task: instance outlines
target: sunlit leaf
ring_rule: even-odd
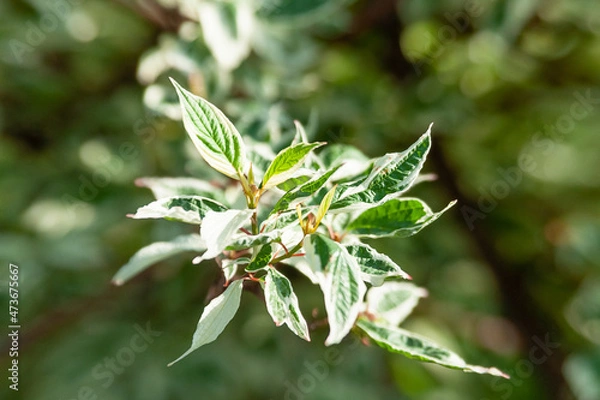
[[[325,342],[326,345],[332,345],[340,342],[350,331],[362,307],[363,298],[367,288],[360,277],[360,270],[356,261],[342,245],[330,239],[318,234],[313,234],[308,237],[305,244],[306,257],[318,278],[320,287],[324,294],[325,306],[327,312],[330,332]]]
[[[260,248],[256,254],[251,260],[247,267],[246,266],[246,271],[250,272],[254,272],[267,267],[272,258],[272,245],[265,245]]]
[[[347,245],[346,248],[351,256],[353,256],[357,261],[361,271],[361,276],[363,280],[376,286],[380,286],[383,282],[385,278],[394,277],[401,277],[405,279],[411,279],[411,277],[405,272],[393,261],[387,256],[378,252],[369,245],[360,243],[360,244]]]
[[[358,236],[374,238],[390,236],[401,237],[407,237],[415,234],[436,220],[446,211],[456,203],[452,201],[446,208],[439,212],[435,213],[421,200],[412,198],[405,198],[403,199],[392,199],[382,204],[367,210],[363,212],[347,226],[346,230]]]
[[[426,133],[421,136],[409,149],[400,153],[389,153],[376,160],[368,176],[360,181],[341,184],[338,194],[331,207],[333,209],[343,209],[362,204],[376,204],[387,198],[397,197],[408,189],[416,179],[425,161],[431,145],[430,126]]]
[[[211,199],[198,196],[176,196],[174,197],[162,198],[138,209],[136,213],[128,216],[135,219],[155,219],[160,218],[194,224],[200,224],[205,216],[210,212],[219,212],[226,211],[227,207]]]
[[[122,266],[112,279],[113,283],[117,285],[121,285],[150,266],[167,258],[185,252],[201,252],[205,250],[206,246],[198,234],[191,234],[179,236],[170,241],[164,242],[156,242],[145,247],[136,252],[126,264]]]
[[[316,220],[316,226],[318,226],[323,219],[329,209],[336,192],[337,186],[335,186],[328,191],[321,201],[319,207],[317,211]]]
[[[196,263],[215,257],[223,251],[229,242],[231,237],[242,227],[248,223],[249,219],[253,212],[252,210],[230,210],[223,212],[211,212],[206,215],[204,222],[201,226],[200,233],[202,238],[205,242],[207,247],[206,251],[202,256],[195,260]]]
[[[310,180],[313,173],[307,174],[302,174],[302,171],[301,174],[296,173],[295,176],[276,186],[280,189],[286,192],[293,190],[304,184]]]
[[[388,326],[376,323],[364,318],[360,318],[356,325],[363,330],[375,343],[389,351],[401,354],[409,358],[433,363],[450,368],[481,374],[488,374],[509,379],[509,376],[495,368],[489,368],[478,366],[469,365],[459,356],[453,352],[439,346],[428,339],[411,332],[396,327]]]
[[[215,106],[206,100],[189,92],[178,84],[175,80],[170,79],[175,87],[181,104],[184,126],[190,138],[205,161],[216,170],[234,179],[239,179],[239,172],[245,172],[247,163],[245,146],[239,132],[227,117]]]
[[[412,311],[417,305],[419,300],[427,295],[427,290],[407,282],[398,282],[390,281],[384,283],[382,286],[370,288],[367,294],[367,311],[376,317],[384,320],[387,325],[396,326],[400,324]]]
[[[271,214],[284,210],[289,209],[292,202],[299,199],[305,198],[312,195],[318,191],[338,169],[340,166],[332,168],[327,171],[300,185],[284,194],[278,201],[273,208]]]
[[[221,295],[213,299],[204,309],[192,338],[192,343],[189,349],[181,356],[169,364],[170,366],[176,363],[203,345],[213,342],[223,331],[235,315],[239,307],[243,285],[243,280],[238,280],[231,283]]]
[[[291,283],[288,278],[273,268],[268,268],[264,288],[266,305],[268,311],[276,325],[279,326],[285,323],[293,333],[305,340],[310,341],[307,324],[300,310],[297,297],[294,292]]]
[[[294,172],[301,167],[303,162],[311,150],[312,150],[324,144],[322,143],[314,143],[308,144],[304,143],[300,143],[286,148],[279,152],[269,166],[263,178],[262,187],[267,188],[273,187],[278,185],[293,177]]]

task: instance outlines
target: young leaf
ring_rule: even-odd
[[[316,222],[315,226],[318,227],[324,217],[329,209],[336,191],[337,187],[335,184],[332,189],[328,191],[328,192],[322,199],[317,212],[316,218]]]
[[[170,80],[175,87],[181,104],[184,126],[193,143],[206,162],[216,170],[234,179],[239,179],[239,173],[246,170],[246,150],[242,139],[238,131],[228,118],[215,106],[206,100],[189,92],[179,85],[174,79]]]
[[[238,280],[231,283],[221,295],[215,298],[205,307],[203,312],[197,325],[196,331],[194,332],[191,346],[185,353],[167,365],[171,366],[187,356],[192,352],[200,347],[213,341],[220,335],[228,324],[233,318],[239,307],[241,295],[243,287],[243,280]]]
[[[375,286],[381,286],[386,278],[399,276],[405,279],[411,279],[410,275],[405,272],[393,261],[387,256],[378,252],[369,245],[360,243],[361,244],[347,245],[346,248],[350,255],[354,257],[357,261],[361,271],[361,276],[363,280]]]
[[[227,207],[214,200],[198,196],[176,196],[174,197],[162,198],[138,209],[136,213],[128,216],[135,219],[162,218],[168,220],[178,221],[198,225],[209,212],[219,212],[226,211]]]
[[[409,315],[418,303],[419,299],[427,296],[427,291],[408,282],[391,282],[385,282],[381,287],[371,287],[367,293],[367,311],[376,317],[385,320],[386,325],[397,326]]]
[[[509,379],[509,376],[495,368],[489,368],[478,366],[469,365],[459,356],[453,352],[441,347],[429,340],[414,333],[398,328],[384,325],[372,322],[365,318],[360,318],[356,324],[381,347],[389,351],[401,354],[409,358],[437,364],[446,367],[481,374],[488,374]]]
[[[412,236],[437,219],[446,211],[455,204],[455,200],[440,212],[434,213],[425,203],[418,199],[414,198],[405,198],[403,199],[392,199],[378,206],[369,209],[361,214],[346,227],[348,231],[358,236],[365,237],[376,238],[388,236],[403,237]]]
[[[304,143],[300,143],[296,145],[288,147],[279,152],[268,168],[263,178],[262,184],[261,186],[266,189],[276,186],[291,178],[296,170],[301,167],[303,162],[311,150],[312,150],[324,144],[325,143],[314,143],[308,144]]]
[[[238,231],[243,225],[247,223],[253,212],[252,210],[229,210],[224,212],[209,212],[206,216],[200,230],[201,236],[206,243],[207,249],[205,253],[200,257],[194,260],[195,264],[215,257],[223,251],[229,242],[232,235]]]
[[[252,259],[246,268],[246,272],[255,272],[268,266],[268,265],[272,258],[272,246],[269,244],[261,247],[260,249]]]
[[[206,249],[205,245],[198,234],[192,234],[188,235],[181,235],[170,241],[166,242],[156,242],[145,247],[136,252],[126,264],[120,268],[111,281],[117,285],[121,285],[150,266],[174,255],[189,251],[200,252]]]
[[[142,178],[138,178],[135,182],[137,186],[149,188],[153,193],[156,199],[179,196],[199,196],[215,200],[221,203],[226,202],[221,189],[205,181],[193,178],[181,177],[146,177]]]
[[[327,346],[339,343],[350,331],[362,307],[363,298],[366,291],[366,286],[360,278],[360,270],[356,261],[342,245],[324,236],[318,234],[314,234],[309,236],[305,242],[306,258],[318,277],[321,290],[323,291],[330,329],[330,333],[325,342]]]
[[[321,188],[334,173],[338,170],[341,165],[340,165],[330,169],[324,173],[315,177],[307,182],[289,191],[282,196],[272,209],[271,215],[277,212],[289,209],[291,203],[295,200],[313,195],[316,192]]]
[[[352,182],[341,185],[339,194],[332,205],[331,209],[341,209],[351,207],[358,204],[376,204],[387,198],[397,197],[408,189],[418,176],[431,146],[430,127],[409,149],[401,153],[390,153],[376,160],[370,173],[366,178],[358,182]]]
[[[288,325],[289,329],[304,340],[310,341],[309,333],[306,321],[302,315],[299,307],[297,297],[294,292],[290,281],[282,274],[273,268],[268,268],[264,288],[265,298],[267,309],[273,320],[277,326],[284,324]]]

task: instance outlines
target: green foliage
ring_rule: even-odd
[[[191,235],[166,243],[156,243],[139,251],[115,276],[114,282],[120,284],[157,261],[186,250],[203,251],[193,262],[215,259],[222,266],[227,288],[206,306],[193,336],[191,347],[176,362],[198,348],[215,340],[234,316],[239,306],[241,292],[246,281],[258,281],[263,289],[267,310],[277,326],[284,324],[300,338],[310,341],[309,330],[290,280],[283,272],[292,258],[305,257],[309,269],[297,269],[321,288],[330,332],[324,345],[338,344],[353,330],[372,339],[381,346],[409,357],[471,372],[507,376],[496,369],[470,366],[455,354],[396,326],[413,310],[424,291],[411,284],[396,284],[394,279],[411,279],[396,263],[360,240],[364,237],[375,238],[389,236],[404,237],[414,235],[439,217],[446,209],[435,213],[420,199],[399,197],[416,181],[431,146],[430,130],[405,152],[387,154],[373,161],[368,171],[349,181],[341,183],[335,172],[344,172],[344,163],[325,170],[326,161],[313,152],[324,143],[307,143],[303,127],[297,122],[297,141],[274,156],[262,177],[257,177],[245,151],[253,151],[253,144],[245,144],[237,130],[222,112],[207,101],[187,91],[173,81],[180,100],[184,125],[201,156],[212,168],[235,180],[222,183],[222,187],[237,186],[238,197],[245,199],[245,206],[239,208],[193,194],[171,195],[185,188],[186,193],[198,191],[206,195],[208,183],[192,184],[179,178],[161,180],[145,178],[140,180],[156,194],[170,195],[139,209],[134,218],[162,218],[200,225],[200,235]],[[308,181],[285,191],[277,187],[308,175]],[[226,198],[225,194],[215,193],[215,197]]]
[[[242,0],[76,1],[0,0],[0,191],[0,253],[5,261],[19,264],[22,270],[23,325],[20,368],[24,398],[144,400],[184,399],[196,392],[209,399],[254,400],[289,398],[322,359],[328,363],[305,399],[498,399],[525,400],[563,396],[584,400],[600,399],[600,226],[598,222],[600,123],[600,8],[589,1],[466,1]],[[368,289],[367,307],[387,309],[386,319],[430,338],[481,364],[497,366],[515,378],[510,381],[457,373],[360,344],[352,335],[334,348],[324,348],[323,304],[318,282],[304,256],[289,258],[281,271],[290,279],[309,327],[312,344],[298,339],[286,329],[274,329],[264,304],[246,293],[236,316],[217,340],[169,370],[164,367],[191,337],[203,307],[220,290],[220,270],[213,265],[189,266],[189,259],[203,250],[190,250],[161,261],[119,289],[102,285],[139,249],[153,242],[169,243],[183,235],[198,234],[198,225],[155,220],[133,221],[122,216],[157,197],[196,196],[212,199],[229,209],[246,204],[226,176],[206,167],[179,124],[162,118],[180,119],[181,113],[169,76],[221,108],[242,134],[255,175],[260,179],[277,153],[291,143],[329,142],[318,151],[324,172],[343,163],[334,175],[338,186],[368,175],[374,156],[404,150],[429,121],[434,121],[435,157],[429,156],[418,183],[438,177],[436,184],[418,184],[405,195],[424,199],[437,212],[453,197],[463,200],[423,233],[406,238],[364,239],[431,291],[427,300],[403,288],[387,293],[390,282]],[[293,202],[305,201],[316,209],[331,183],[316,194],[300,192],[269,219],[264,205],[276,188],[266,193],[258,207],[261,235],[237,235],[225,252],[277,242],[286,224],[299,223]],[[133,324],[147,324],[164,333],[129,365],[105,366],[135,334]],[[252,254],[222,261],[221,266],[227,280],[243,274]],[[299,169],[297,177],[276,187],[286,192],[316,178]],[[358,260],[366,286],[384,283],[366,267]],[[530,339],[547,337],[561,347],[540,351]],[[341,232],[349,224],[329,212],[324,223]],[[294,137],[293,117],[306,123],[306,139]],[[153,191],[140,190],[131,183],[138,176],[153,176],[135,182]],[[12,398],[15,394],[4,384],[0,398]],[[95,371],[111,375],[112,379],[96,379]],[[0,367],[12,366],[6,352]],[[294,267],[312,277],[305,280]],[[155,178],[175,175],[195,178]]]

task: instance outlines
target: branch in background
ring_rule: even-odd
[[[130,10],[159,28],[163,31],[176,32],[181,24],[185,21],[185,18],[178,13],[176,9],[170,10],[161,6],[154,1],[144,1],[122,0],[112,0],[113,2]]]
[[[530,340],[534,337],[543,337],[548,333],[558,332],[558,327],[542,314],[541,308],[535,306],[535,301],[527,291],[526,278],[522,271],[528,271],[528,266],[513,265],[498,252],[493,244],[493,237],[481,223],[477,231],[470,231],[459,212],[455,210],[452,214],[459,219],[459,226],[463,229],[463,234],[471,243],[478,256],[486,263],[493,274],[500,289],[503,308],[507,316],[516,323],[522,336]],[[399,87],[406,77],[414,74],[414,70],[401,53],[398,42],[402,29],[395,6],[398,2],[393,1],[369,2],[358,10],[350,33],[338,41],[349,44],[364,34],[376,34],[386,43],[386,48],[381,56],[382,68],[397,80]],[[435,165],[435,170],[448,193],[462,205],[469,205],[476,209],[474,202],[457,186],[458,179],[451,164],[447,161],[442,147],[438,141],[434,141],[430,157]],[[553,355],[544,363],[537,366],[542,383],[550,398],[558,398],[569,391],[561,370],[566,355],[560,351],[554,351]],[[394,10],[388,9],[393,2]]]
[[[543,337],[547,334],[558,332],[558,327],[542,315],[541,308],[535,306],[535,301],[528,292],[525,275],[518,271],[528,271],[529,265],[512,265],[498,252],[493,244],[492,234],[491,236],[481,223],[477,230],[470,230],[457,207],[452,214],[477,253],[489,267],[494,276],[499,288],[504,310],[507,316],[518,325],[522,334],[530,344],[533,337]],[[440,178],[439,182],[443,184],[450,197],[457,199],[459,204],[469,206],[477,210],[477,206],[457,185],[458,179],[451,164],[447,161],[443,149],[439,142],[433,144],[430,157]],[[544,385],[548,392],[549,397],[558,396],[560,392],[566,390],[567,386],[561,371],[561,367],[565,359],[565,354],[556,348],[546,362],[538,366],[543,376]]]
[[[342,41],[350,41],[355,39],[363,33],[371,30],[371,28],[379,23],[385,18],[391,15],[396,15],[396,8],[397,0],[379,0],[377,1],[364,1],[359,3],[356,7],[356,11],[348,32],[338,39]]]

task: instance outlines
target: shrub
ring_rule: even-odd
[[[214,169],[230,179],[220,187],[192,178],[143,178],[139,182],[153,191],[157,199],[130,216],[135,219],[158,218],[200,225],[200,233],[180,236],[168,242],[154,243],[140,250],[115,275],[114,282],[119,285],[153,264],[175,254],[190,251],[199,252],[193,263],[215,258],[224,275],[226,289],[206,306],[200,318],[189,349],[172,364],[217,338],[238,311],[245,280],[257,281],[263,289],[267,311],[277,326],[284,324],[300,338],[310,341],[310,333],[291,282],[284,273],[286,265],[295,268],[323,291],[329,329],[326,345],[338,344],[352,331],[388,350],[416,359],[466,371],[508,377],[497,369],[469,365],[461,357],[423,337],[398,327],[427,292],[407,281],[411,279],[393,260],[362,242],[362,238],[407,237],[417,233],[440,217],[454,202],[439,212],[433,212],[421,199],[402,196],[417,180],[431,145],[430,127],[408,150],[370,160],[355,148],[345,145],[326,146],[316,155],[315,150],[324,146],[321,142],[309,143],[301,123],[296,122],[296,134],[290,146],[275,154],[265,150],[265,144],[247,145],[233,124],[217,107],[183,88],[173,80],[180,101],[185,129],[203,159]],[[236,194],[224,191],[233,184],[239,188]]]

